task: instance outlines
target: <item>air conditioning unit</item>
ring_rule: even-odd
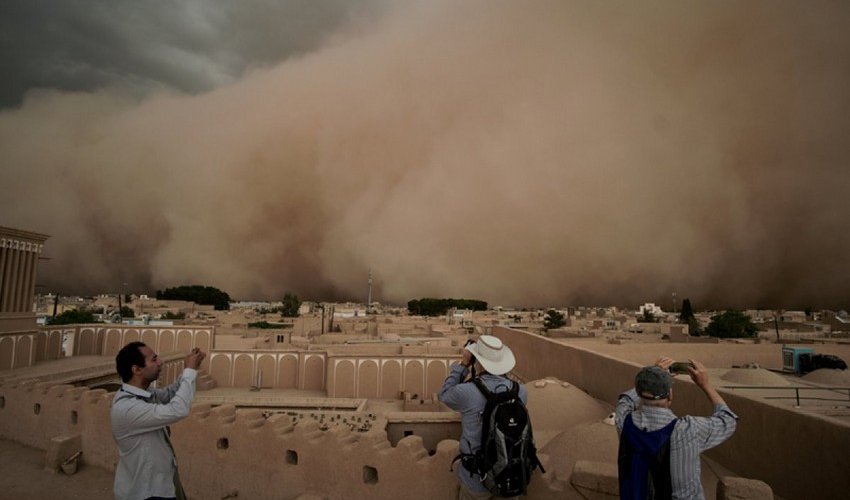
[[[782,369],[784,372],[801,373],[801,355],[804,356],[804,363],[806,358],[810,359],[811,355],[814,354],[814,350],[810,348],[794,347],[789,347],[783,346],[782,351]]]

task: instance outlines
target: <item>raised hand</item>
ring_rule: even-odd
[[[185,367],[194,369],[198,369],[206,354],[198,348],[196,347],[186,356],[185,363]]]
[[[673,364],[674,360],[672,358],[665,356],[661,356],[655,361],[654,365],[659,367],[665,370],[669,370],[669,367]]]

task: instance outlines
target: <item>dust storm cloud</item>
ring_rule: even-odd
[[[604,2],[436,2],[396,5],[357,29],[341,27],[309,51],[243,73],[215,88],[190,94],[175,87],[139,94],[108,85],[83,92],[43,89],[29,90],[20,106],[0,112],[0,205],[2,224],[47,233],[49,262],[39,269],[45,288],[70,293],[128,289],[142,291],[187,283],[212,284],[239,298],[278,298],[288,289],[308,298],[365,299],[368,269],[379,284],[378,300],[397,303],[427,295],[476,297],[500,305],[635,304],[653,300],[668,305],[672,291],[699,307],[845,307],[850,280],[850,234],[846,229],[850,182],[850,45],[847,32],[850,6],[841,2],[761,2]]]

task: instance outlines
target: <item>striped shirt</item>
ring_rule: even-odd
[[[735,431],[737,416],[724,404],[715,406],[713,414],[709,417],[685,416],[677,420],[670,441],[670,464],[673,499],[705,500],[700,479],[700,454],[704,451],[716,446],[730,438]],[[633,422],[637,428],[647,431],[654,431],[662,428],[678,417],[669,409],[644,405],[634,389],[619,396],[615,412],[615,423],[620,434],[626,417],[631,413]]]

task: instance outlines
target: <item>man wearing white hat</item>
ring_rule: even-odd
[[[497,337],[482,334],[476,343],[468,344],[462,352],[462,362],[453,364],[439,394],[439,399],[452,409],[462,414],[462,432],[460,442],[460,454],[465,455],[472,455],[481,447],[482,431],[482,414],[487,402],[486,398],[474,383],[462,383],[471,369],[490,392],[498,393],[510,390],[513,382],[504,376],[515,366],[515,357],[511,350]],[[459,499],[482,500],[492,498],[492,494],[482,484],[478,475],[467,470],[461,461],[456,468],[460,484]],[[527,403],[527,391],[524,386],[519,385],[519,396],[523,404]]]

